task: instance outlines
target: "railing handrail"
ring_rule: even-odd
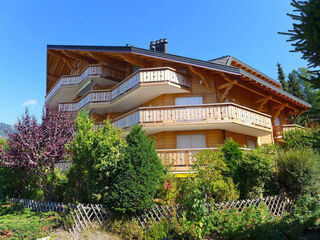
[[[190,151],[194,151],[211,150],[217,150],[220,148],[216,147],[209,147],[205,148],[195,148],[179,149],[156,149],[156,152],[178,152],[183,151],[187,152]],[[241,147],[240,149],[245,151],[249,151],[252,149],[246,148]]]
[[[78,101],[67,102],[61,103],[64,104],[76,104],[86,97],[90,94],[97,92],[109,92],[111,95],[113,91],[131,79],[136,75],[142,72],[151,71],[169,70],[175,72],[178,74],[182,75],[181,73],[177,73],[178,72],[174,69],[170,67],[159,67],[157,68],[146,68],[140,69],[133,73],[123,80],[117,84],[112,87],[112,88],[100,90],[93,90],[89,91],[78,99],[76,100]],[[110,101],[112,101],[122,95],[122,93],[114,98],[111,97]],[[165,80],[169,82],[171,81],[169,80]]]
[[[114,122],[121,119],[125,117],[141,110],[146,110],[163,109],[167,109],[186,108],[192,108],[203,107],[207,107],[214,106],[212,107],[223,106],[232,106],[240,108],[266,117],[271,118],[271,115],[266,114],[249,108],[235,103],[212,103],[208,104],[204,104],[186,105],[179,105],[163,106],[143,107],[139,107],[132,110],[124,114],[113,119],[112,118],[112,122]]]
[[[115,87],[111,88],[112,90],[127,81],[131,78],[137,74],[141,72],[147,71],[158,70],[170,70],[176,72],[177,72],[176,69],[169,67],[158,67],[154,68],[143,68],[139,69],[125,78],[115,85],[113,86]],[[60,81],[62,78],[75,77],[80,77],[88,68],[92,67],[96,67],[100,66],[108,68],[124,73],[124,71],[118,70],[111,67],[108,67],[101,64],[89,64],[91,65],[87,65],[87,67],[82,70],[79,74],[75,75],[64,75],[60,76],[56,82],[51,88],[48,92],[46,96],[46,98],[49,94]],[[184,75],[183,74],[179,72],[178,74]]]
[[[65,75],[61,75],[55,83],[47,93],[46,96],[46,98],[49,94],[54,88],[61,80],[62,78],[75,77],[79,77],[87,70],[91,67],[98,67],[100,66],[108,68],[124,73],[123,71],[109,67],[106,66],[101,64],[90,64],[88,65],[87,66],[87,67],[83,69],[80,73],[75,75],[71,74]]]

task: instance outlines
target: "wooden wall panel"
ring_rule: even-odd
[[[258,137],[258,145],[268,144],[272,144],[274,143],[273,139],[273,135],[272,134],[268,134],[270,135]]]
[[[163,132],[149,136],[154,139],[156,149],[176,149],[177,140],[177,135],[200,134],[205,134],[206,136],[206,144],[208,148],[217,147],[222,144],[223,144],[224,140],[223,134],[223,130],[201,130],[197,131],[181,131]],[[245,135],[226,131],[226,138],[231,138],[242,146],[246,147],[247,146],[247,142],[249,139],[254,141],[257,146],[257,138],[255,137]]]

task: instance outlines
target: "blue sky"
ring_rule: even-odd
[[[101,0],[75,1],[71,0],[37,1],[0,0],[0,29],[1,33],[0,42],[0,122],[14,123],[19,115],[23,113],[26,107],[39,118],[41,114],[44,102],[46,77],[46,44],[100,45],[124,45],[128,43],[140,48],[148,48],[150,41],[166,37],[169,43],[168,47],[169,53],[206,60],[226,55],[232,55],[244,62],[272,77],[277,78],[276,62],[280,62],[283,66],[286,73],[297,67],[306,67],[307,63],[300,59],[300,53],[289,53],[291,46],[285,41],[287,37],[276,34],[280,31],[285,31],[291,28],[293,22],[285,14],[292,11],[289,0],[270,0],[266,1],[254,0],[206,0],[195,1],[191,0],[131,1],[105,1]]]

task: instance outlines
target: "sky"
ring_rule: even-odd
[[[150,41],[164,38],[168,38],[168,52],[174,54],[204,60],[208,60],[226,55],[231,55],[237,58],[273,78],[277,79],[277,72],[276,63],[280,61],[286,74],[296,68],[307,66],[307,62],[301,59],[301,54],[288,52],[292,49],[290,43],[286,42],[287,37],[276,32],[292,29],[292,20],[285,14],[293,11],[289,0],[230,0],[226,1],[218,0],[188,0],[134,1],[120,0],[116,1],[96,0],[56,0],[52,1],[36,0],[0,0],[0,122],[12,124],[17,121],[17,117],[24,113],[26,108],[40,120],[44,103],[46,79],[46,44],[122,46],[128,43],[137,47],[148,49]]]

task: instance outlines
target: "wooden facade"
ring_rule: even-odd
[[[98,126],[105,119],[110,119],[114,126],[128,131],[133,124],[140,124],[144,126],[147,134],[155,140],[155,146],[160,157],[165,163],[174,165],[174,171],[187,171],[192,161],[192,155],[202,149],[210,149],[214,150],[228,138],[232,138],[244,148],[250,148],[263,144],[269,144],[282,141],[282,132],[289,128],[296,116],[310,108],[308,104],[283,91],[280,84],[257,70],[230,56],[224,57],[210,61],[204,61],[172,55],[165,53],[131,47],[48,46],[47,53],[47,84],[46,107],[57,107],[61,110],[73,114],[83,109],[87,109]],[[198,141],[192,148],[193,141]]]

